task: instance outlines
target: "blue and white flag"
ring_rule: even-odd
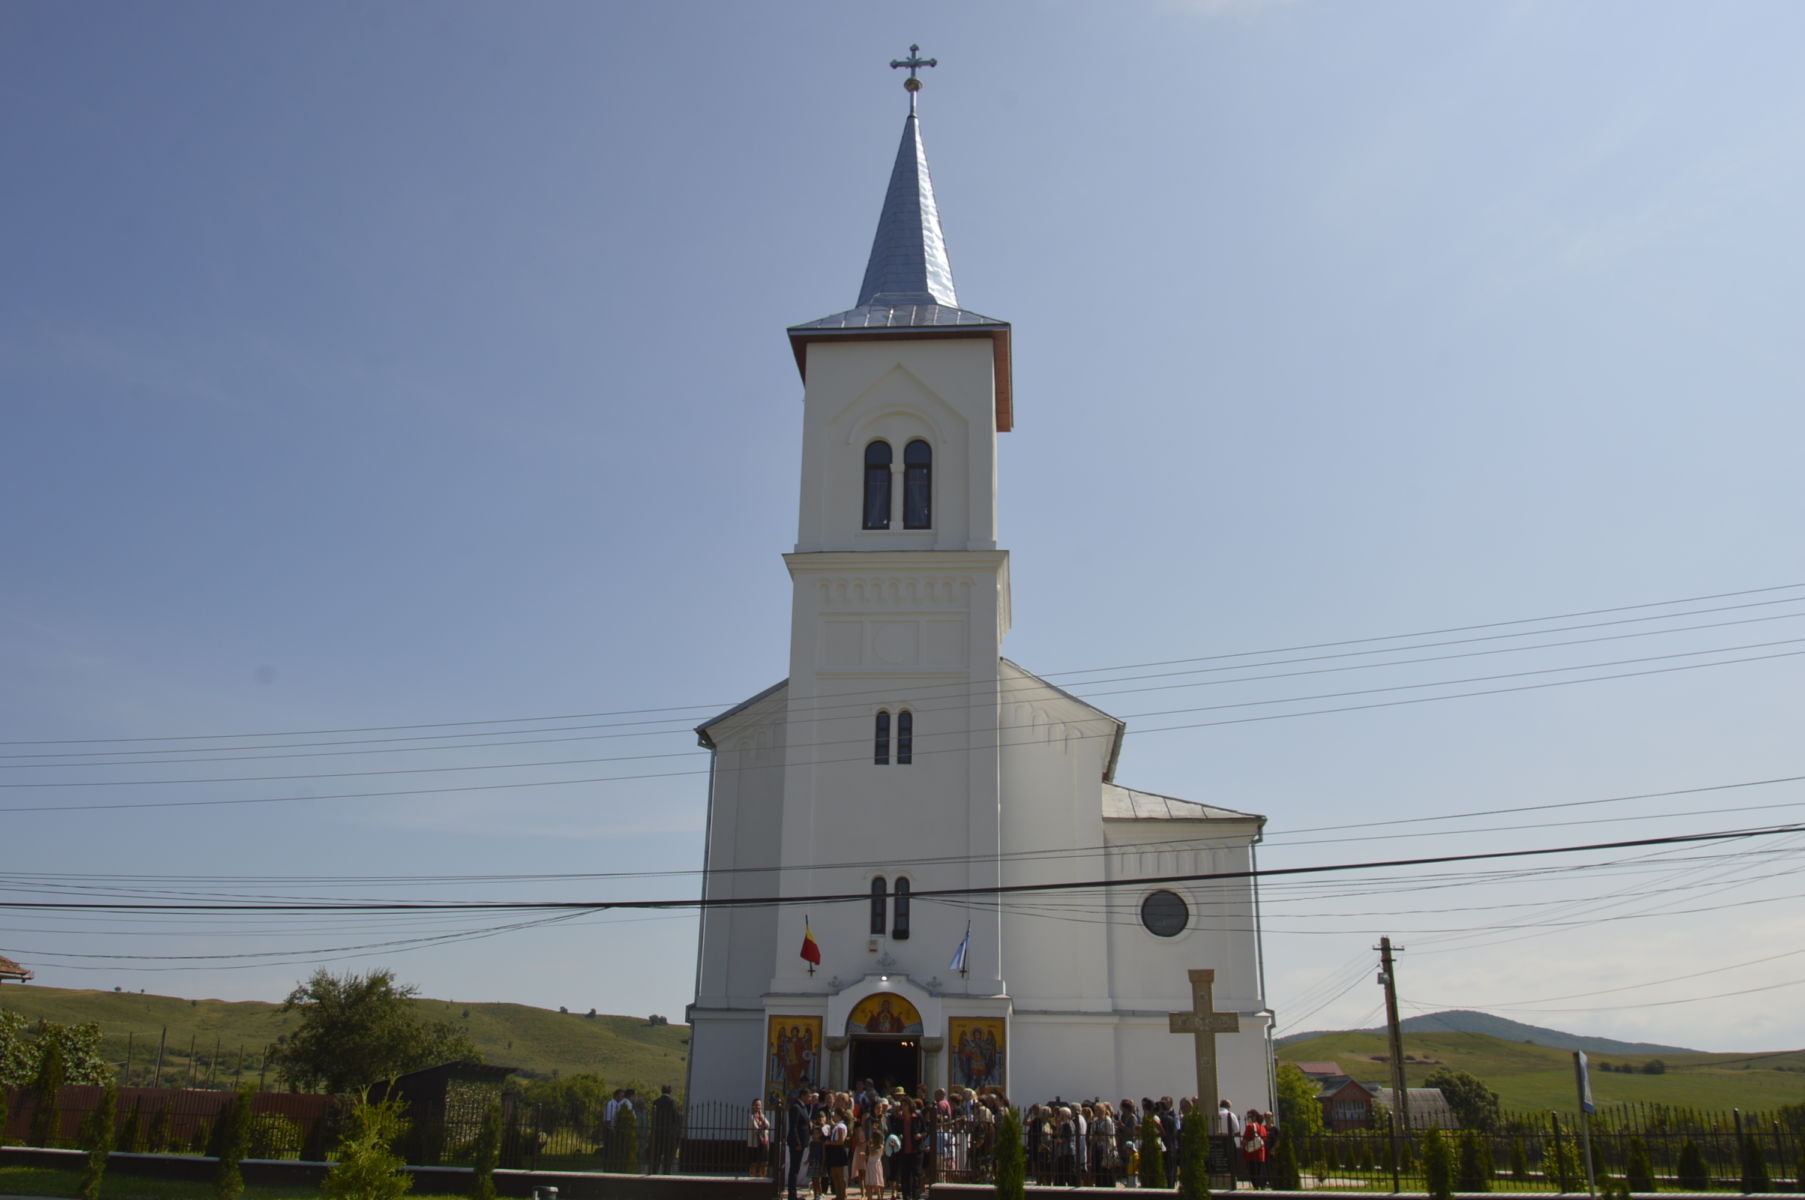
[[[1573,1051],[1573,1059],[1575,1067],[1578,1097],[1582,1113],[1593,1114],[1595,1110],[1589,1079],[1588,1060],[1584,1051]]]
[[[949,964],[949,970],[959,971],[962,975],[966,970],[966,963],[970,940],[970,928],[969,923],[965,934],[955,951]]]

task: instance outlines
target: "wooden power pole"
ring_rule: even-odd
[[[1378,949],[1381,953],[1381,973],[1378,979],[1384,989],[1388,1031],[1392,1087],[1400,1134],[1406,1137],[1410,1128],[1409,1107],[1405,1074],[1400,1020],[1396,993],[1394,950],[1389,937],[1382,937]],[[1396,1156],[1400,1148],[1394,1145],[1394,1161],[1400,1161]]]

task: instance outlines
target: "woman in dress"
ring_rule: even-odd
[[[1261,1121],[1261,1113],[1255,1109],[1249,1109],[1246,1115],[1241,1132],[1241,1147],[1249,1178],[1254,1188],[1263,1189],[1267,1187],[1267,1150],[1265,1138],[1266,1130]]]
[[[1090,1125],[1091,1152],[1090,1159],[1093,1185],[1097,1187],[1114,1188],[1118,1154],[1116,1135],[1116,1126],[1110,1105],[1105,1101],[1098,1101],[1094,1110],[1095,1115]]]
[[[772,1124],[769,1117],[764,1111],[762,1099],[754,1099],[749,1116],[747,1138],[749,1177],[762,1178],[767,1172]]]
[[[848,1172],[850,1161],[850,1134],[847,1111],[841,1107],[833,1112],[826,1132],[824,1158],[833,1194],[836,1200],[847,1200]]]

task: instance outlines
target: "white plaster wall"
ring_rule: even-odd
[[[762,1088],[765,1035],[765,1015],[762,1007],[751,1011],[715,1011],[695,1013],[691,1029],[686,1100],[692,1105],[716,1102],[748,1105]]]
[[[996,471],[994,359],[988,339],[892,339],[818,342],[807,346],[803,460],[797,552],[848,550],[995,549],[996,543],[995,490]],[[900,477],[904,447],[912,437],[924,437],[934,449],[932,530],[902,530]],[[893,528],[879,532],[861,529],[865,445],[878,436],[890,441],[894,453]]]

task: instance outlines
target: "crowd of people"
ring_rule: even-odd
[[[867,1081],[850,1092],[798,1090],[780,1115],[754,1101],[746,1137],[752,1175],[775,1171],[790,1200],[799,1200],[805,1187],[812,1199],[917,1200],[934,1180],[988,1181],[994,1177],[999,1128],[1011,1102],[999,1092],[954,1087],[911,1095],[900,1086],[885,1092]],[[1051,1101],[1028,1106],[1021,1115],[1025,1167],[1029,1181],[1045,1186],[1142,1187],[1144,1137],[1157,1137],[1167,1182],[1178,1173],[1183,1127],[1188,1120],[1209,1120],[1220,1163],[1254,1188],[1268,1187],[1267,1159],[1278,1130],[1271,1114],[1249,1109],[1243,1118],[1225,1100],[1211,1119],[1198,1114],[1191,1099],[1163,1099]]]

